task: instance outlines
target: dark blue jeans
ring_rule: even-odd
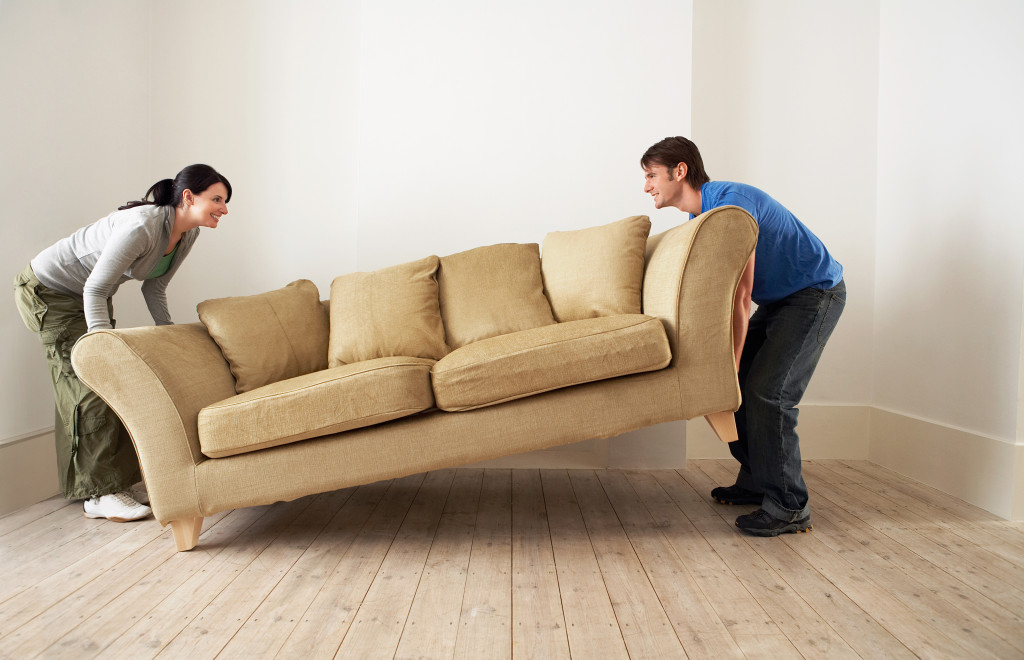
[[[729,444],[731,453],[741,464],[736,484],[746,489],[763,493],[762,508],[776,518],[792,522],[809,515],[808,492],[802,476],[800,447],[796,428],[799,404],[826,344],[845,307],[846,285],[842,281],[832,289],[807,288],[774,303],[759,306],[751,318],[740,361],[739,378],[743,401],[735,415],[739,440]]]

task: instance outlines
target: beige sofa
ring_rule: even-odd
[[[295,499],[305,495],[589,439],[608,437],[663,422],[706,416],[723,441],[736,437],[731,414],[740,404],[732,347],[732,307],[737,284],[758,237],[756,223],[744,210],[725,206],[648,239],[650,224],[644,215],[585,230],[549,233],[542,246],[504,244],[335,279],[329,303],[321,300],[313,283],[301,281],[267,294],[203,302],[198,324],[97,331],[84,337],[72,351],[75,370],[122,418],[136,447],[156,519],[172,526],[179,551],[196,546],[204,517],[223,510]]]

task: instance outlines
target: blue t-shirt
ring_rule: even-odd
[[[757,222],[759,231],[755,252],[755,266],[752,300],[759,305],[775,302],[808,287],[831,289],[843,279],[843,267],[829,253],[820,239],[787,209],[764,192],[750,185],[720,181],[711,181],[701,186],[702,213],[721,206],[734,205],[747,210]]]

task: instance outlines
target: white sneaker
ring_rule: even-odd
[[[85,500],[84,505],[84,516],[88,518],[105,518],[114,522],[126,522],[148,517],[152,512],[150,507],[140,504],[126,491],[117,493],[111,494]]]

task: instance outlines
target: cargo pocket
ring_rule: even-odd
[[[46,303],[40,299],[35,289],[39,281],[27,275],[31,272],[28,268],[15,278],[15,301],[24,324],[31,330],[38,333],[42,330],[44,318],[48,310]]]
[[[78,379],[71,362],[71,350],[79,334],[74,328],[65,327],[49,328],[40,333],[46,352],[47,361],[51,374],[57,410],[60,417],[64,422],[64,426],[69,435],[74,435],[73,429],[76,422],[77,406],[82,400],[84,386]]]
[[[74,415],[73,444],[73,451],[77,453],[81,439],[88,438],[101,431],[112,424],[112,419],[107,412],[102,410],[97,413],[88,409],[96,406],[89,406],[89,402],[85,402],[86,409],[83,411],[83,404],[76,405]]]
[[[77,407],[75,417],[74,462],[76,489],[82,492],[104,493],[124,490],[141,478],[137,457],[133,446],[127,434],[122,442],[122,426],[116,414],[93,393],[89,392]]]
[[[59,366],[60,373],[63,377],[77,380],[77,376],[73,370],[71,359],[71,352],[78,338],[78,333],[72,328],[65,327],[61,329],[54,341],[53,346],[53,358]]]

